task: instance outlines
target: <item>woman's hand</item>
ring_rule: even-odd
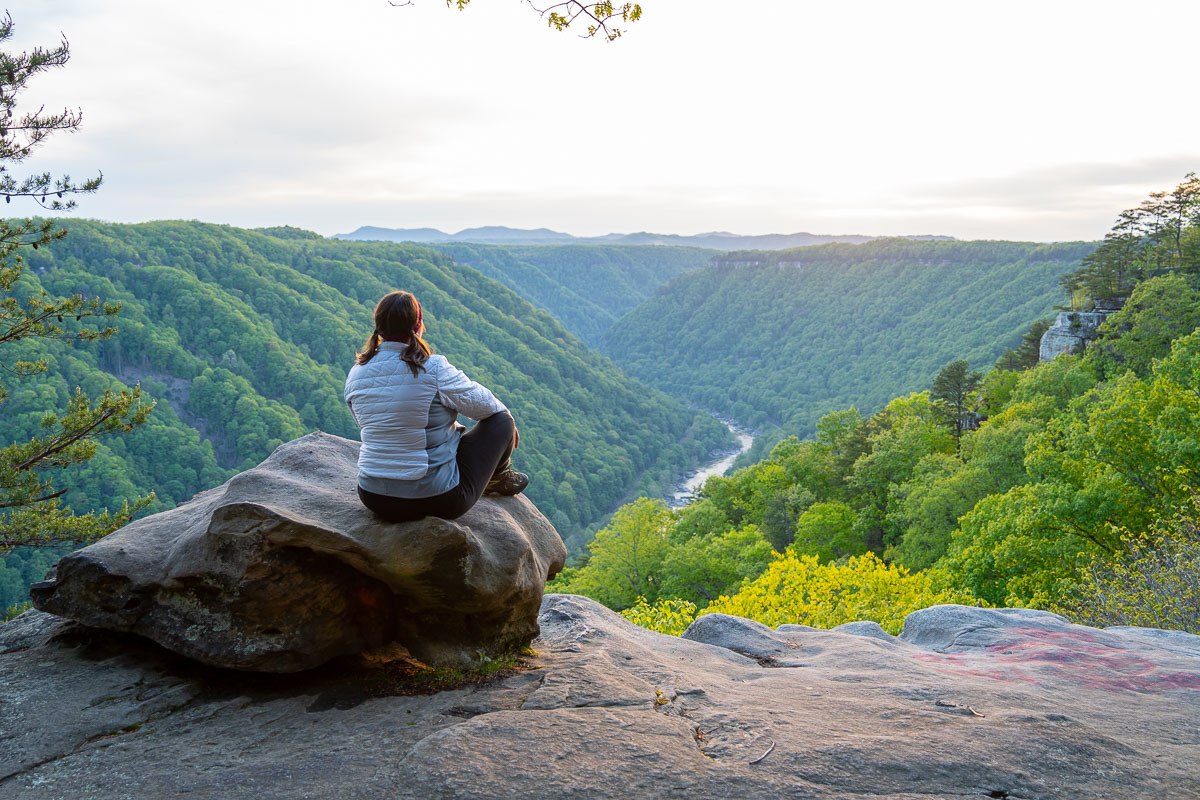
[[[514,424],[513,443],[513,448],[514,450],[519,446],[520,440],[519,432]]]

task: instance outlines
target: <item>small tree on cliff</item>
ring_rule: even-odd
[[[1002,354],[995,363],[995,368],[999,370],[1014,371],[1023,371],[1036,366],[1039,362],[1041,340],[1046,331],[1052,326],[1052,320],[1048,319],[1035,321],[1023,335],[1020,344]]]
[[[956,451],[960,451],[962,435],[972,421],[971,395],[978,387],[983,376],[979,373],[970,371],[969,364],[964,360],[956,360],[942,368],[934,379],[931,388],[931,396],[939,412],[952,431],[956,444]]]
[[[150,499],[145,498],[114,513],[107,511],[77,515],[59,503],[64,490],[55,489],[52,472],[90,459],[96,451],[96,437],[111,432],[126,431],[145,420],[151,406],[142,403],[139,388],[106,392],[94,401],[77,389],[64,413],[47,412],[41,421],[41,431],[26,441],[6,443],[0,449],[0,556],[16,545],[78,542],[96,538],[121,525]],[[16,378],[44,372],[49,368],[44,358],[13,357],[13,345],[22,340],[54,339],[85,342],[110,337],[116,329],[106,324],[120,310],[120,306],[82,297],[51,298],[23,273],[20,249],[42,247],[67,234],[47,219],[0,220],[0,371]],[[14,200],[32,202],[51,212],[74,208],[73,195],[93,192],[100,186],[100,176],[77,183],[66,175],[56,178],[48,172],[17,178],[9,170],[25,161],[50,134],[77,129],[82,118],[79,112],[44,113],[44,109],[23,113],[18,109],[19,97],[33,75],[65,64],[70,55],[65,38],[57,47],[18,53],[0,52],[0,191],[8,205]],[[10,40],[14,21],[7,12],[0,20],[0,45]],[[8,394],[0,384],[0,405]]]

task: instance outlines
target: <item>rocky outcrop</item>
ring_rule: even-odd
[[[1069,353],[1077,353],[1083,350],[1097,335],[1098,328],[1113,311],[1097,309],[1089,312],[1080,311],[1060,312],[1052,326],[1045,331],[1040,342],[1039,360],[1043,362],[1051,361],[1059,355]]]
[[[1192,800],[1200,780],[1196,721],[1200,712],[1200,636],[1141,629],[1093,629],[1042,612],[941,606],[912,614],[901,637],[891,637],[869,622],[829,631],[787,625],[774,630],[733,617],[702,617],[683,639],[635,628],[611,611],[578,596],[549,595],[543,602],[535,654],[524,667],[486,683],[416,697],[386,669],[343,659],[307,673],[270,677],[205,668],[136,637],[89,629],[34,610],[0,630],[0,796],[22,800],[185,797],[203,800],[254,798],[628,798],[994,798],[1062,800]]]
[[[546,579],[562,568],[566,551],[556,531],[525,497],[485,498],[456,522],[433,518],[399,525],[382,522],[360,505],[355,492],[358,443],[319,432],[281,446],[262,464],[172,510],[134,522],[97,543],[63,558],[50,578],[30,590],[37,608],[93,626],[145,636],[169,649],[216,667],[286,673],[313,667],[333,658],[398,641],[419,659],[436,664],[461,665],[527,645],[538,633],[537,615]]]

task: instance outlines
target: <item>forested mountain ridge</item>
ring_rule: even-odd
[[[178,502],[265,457],[276,445],[316,428],[355,439],[358,431],[341,397],[345,374],[370,327],[371,307],[380,296],[398,286],[413,291],[425,303],[430,343],[470,376],[491,387],[513,410],[523,435],[516,461],[532,478],[529,495],[575,545],[620,502],[638,492],[658,494],[707,453],[730,442],[720,424],[621,374],[608,359],[587,348],[552,317],[503,286],[433,250],[411,245],[330,241],[291,228],[253,231],[193,222],[157,222],[130,226],[77,220],[65,239],[28,255],[22,293],[44,288],[53,295],[86,294],[124,303],[117,337],[99,344],[70,347],[59,341],[39,344],[51,363],[48,375],[12,380],[0,429],[0,441],[14,441],[35,431],[46,408],[61,407],[76,384],[95,394],[120,379],[140,384],[158,404],[150,423],[125,436],[103,440],[98,456],[63,481],[71,507],[83,509],[156,490],[161,508]]]
[[[756,428],[780,430],[760,440],[765,447],[784,434],[810,435],[823,413],[852,404],[869,413],[895,396],[925,386],[941,366],[959,356],[977,365],[990,364],[1005,349],[1014,345],[1033,320],[1050,313],[1059,295],[1057,281],[1095,247],[1089,243],[1048,244],[887,239],[856,245],[827,245],[777,252],[726,253],[710,268],[680,275],[619,321],[606,337],[603,347],[626,371],[672,394]]]
[[[659,246],[546,245],[542,246],[497,246],[481,244],[435,244],[434,248],[504,284],[535,304],[547,309],[570,330],[590,345],[596,345],[615,321],[652,295],[657,287],[686,271],[708,266],[717,251],[689,247]]]

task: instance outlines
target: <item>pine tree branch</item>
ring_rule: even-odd
[[[20,501],[0,502],[0,509],[23,507],[45,502],[59,498],[66,493],[67,489],[60,489],[60,490],[34,498],[27,499]]]

